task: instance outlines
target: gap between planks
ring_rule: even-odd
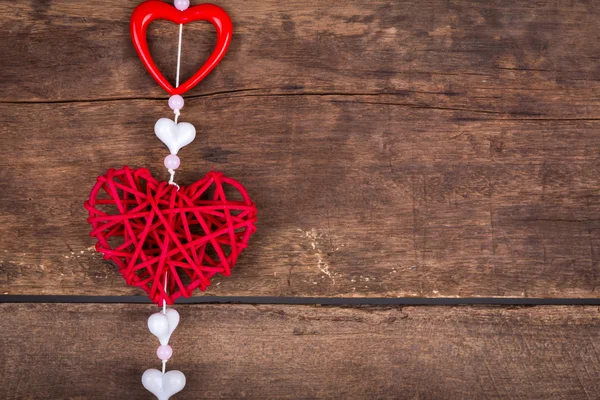
[[[323,305],[348,306],[413,305],[451,306],[464,305],[495,305],[518,306],[554,305],[560,306],[579,305],[600,305],[600,298],[499,298],[491,297],[469,298],[338,298],[310,297],[274,297],[252,296],[200,296],[188,298],[179,299],[176,304],[252,304],[277,305]],[[54,303],[77,304],[147,304],[151,303],[149,299],[139,296],[80,296],[58,295],[1,295],[0,303]]]

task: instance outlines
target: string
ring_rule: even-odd
[[[176,87],[179,87],[180,75],[181,58],[182,40],[182,34],[183,24],[179,24],[178,48],[177,57],[176,80]],[[175,172],[173,169],[168,169],[170,176],[169,184],[176,186],[179,192],[180,186],[174,182],[174,178]],[[165,294],[167,294],[168,286],[167,288],[168,280],[168,270],[165,274],[164,285]],[[166,371],[167,360],[162,360],[162,374],[164,375]],[[174,111],[175,115],[174,122],[177,124],[180,113],[178,109]],[[167,307],[166,299],[163,299],[163,314],[166,315],[166,311]]]
[[[177,183],[174,182],[174,180],[175,170],[171,169],[168,169],[168,171],[170,174],[170,179],[168,183],[177,187],[177,191],[179,191],[180,187]]]
[[[180,78],[181,54],[182,50],[182,34],[183,24],[179,24],[178,47],[177,56],[176,79],[176,88],[179,86]],[[169,184],[176,186],[179,192],[180,186],[174,182],[174,178],[175,172],[173,169],[168,169],[170,176]],[[174,111],[175,116],[174,121],[177,125],[180,113],[179,108]]]
[[[165,293],[167,293],[167,286],[168,276],[168,272],[169,271],[165,272],[164,287]],[[163,299],[163,309],[162,313],[166,315],[166,299]]]
[[[179,29],[178,48],[177,59],[176,80],[176,88],[179,86],[180,76],[181,54],[182,48],[182,32],[183,24],[179,24]],[[175,123],[177,123],[180,114],[179,110],[175,110]]]
[[[168,271],[165,272],[165,276],[164,285],[165,293],[167,293],[168,272]],[[167,360],[163,360],[162,363],[162,374],[165,374],[166,370],[166,366]],[[166,299],[163,299],[163,309],[162,311],[165,316],[166,314],[166,308],[167,310],[166,303]]]
[[[179,86],[180,72],[181,50],[182,46],[182,32],[183,24],[179,24],[179,35],[178,50],[177,61],[176,82],[176,87],[178,87]]]

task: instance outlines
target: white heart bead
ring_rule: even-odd
[[[148,327],[151,333],[159,338],[169,334],[169,326],[167,316],[161,313],[155,313],[149,317],[148,322]]]
[[[195,139],[196,133],[196,129],[192,124],[185,122],[176,123],[172,120],[167,118],[161,118],[156,123],[154,128],[156,136],[168,147],[171,154],[177,154],[181,148],[191,143]]]
[[[181,372],[177,370],[173,370],[169,371],[164,374],[160,371],[155,369],[148,369],[143,373],[142,380],[143,386],[159,400],[168,400],[170,397],[179,392],[185,387],[186,381],[185,375]]]
[[[180,318],[179,313],[175,309],[167,308],[165,314],[158,312],[150,316],[148,320],[148,327],[151,333],[159,339],[161,345],[167,345],[173,332],[178,325]]]

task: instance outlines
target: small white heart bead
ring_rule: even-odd
[[[158,312],[150,316],[148,320],[148,327],[151,333],[159,339],[161,345],[167,345],[173,332],[178,325],[180,318],[179,313],[175,309],[167,308],[165,314]]]
[[[147,369],[142,376],[142,383],[145,388],[160,400],[168,400],[170,397],[179,392],[185,387],[186,381],[185,375],[181,372],[177,370],[173,370],[169,371],[164,374],[160,371],[155,369]]]
[[[154,128],[156,136],[168,147],[171,154],[177,154],[181,148],[191,143],[195,139],[196,133],[196,129],[192,124],[185,122],[176,123],[172,120],[167,118],[161,118],[156,123]]]
[[[167,316],[161,313],[155,313],[149,317],[148,322],[148,327],[151,333],[159,338],[169,334],[169,326]]]

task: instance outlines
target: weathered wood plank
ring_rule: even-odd
[[[579,400],[600,397],[599,371],[600,323],[597,307],[476,308],[468,307],[345,308],[293,306],[180,306],[182,322],[172,338],[174,356],[168,367],[185,371],[189,386],[176,398],[185,399],[549,399]],[[0,397],[4,399],[124,399],[150,398],[140,384],[141,373],[147,368],[160,366],[155,356],[156,340],[147,332],[146,318],[156,307],[129,305],[14,305],[0,305],[3,317],[0,325],[1,375]]]
[[[595,34],[600,7],[597,3],[580,0],[564,3],[552,1],[496,1],[486,2],[427,0],[384,2],[373,0],[334,3],[320,0],[279,2],[274,0],[258,1],[223,0],[219,2],[231,15],[235,25],[232,47],[223,62],[192,95],[245,89],[255,94],[276,93],[361,93],[394,95],[396,101],[418,106],[477,110],[494,115],[504,113],[518,117],[598,118],[600,81],[599,64],[600,42],[589,38]],[[164,93],[145,72],[130,43],[128,25],[130,13],[139,1],[108,0],[99,8],[92,3],[72,0],[0,4],[1,31],[4,39],[0,45],[0,53],[10,55],[2,59],[0,97],[2,101],[46,101],[152,97],[165,97]],[[197,64],[210,50],[211,41],[205,34],[209,29],[199,23],[186,26],[183,67],[185,76],[190,75]],[[167,73],[174,77],[176,40],[176,27],[158,23],[151,36],[156,58]]]
[[[244,182],[260,208],[258,232],[232,276],[210,290],[211,294],[245,295],[372,296],[481,296],[596,297],[600,220],[600,168],[594,151],[600,145],[599,122],[490,121],[459,111],[408,110],[401,106],[368,104],[369,97],[253,97],[225,95],[217,99],[189,99],[189,106],[200,112],[188,120],[200,126],[200,141],[179,153],[184,161],[178,182],[190,183],[213,166]],[[152,115],[160,114],[161,101],[131,100],[125,113],[120,102],[22,105],[0,129],[8,144],[0,150],[0,181],[5,189],[0,204],[0,217],[5,234],[0,236],[3,277],[0,291],[12,294],[134,294],[140,291],[126,287],[115,268],[93,252],[83,203],[96,176],[109,166],[145,166],[166,179],[161,161],[165,151],[152,135]],[[13,106],[1,105],[0,112],[9,114]],[[132,115],[140,119],[138,124],[129,123]],[[264,111],[260,119],[255,116],[257,109]],[[22,132],[36,132],[27,138]]]
[[[199,127],[199,140],[182,151],[183,165],[178,181],[188,184],[213,166],[244,182],[260,207],[259,231],[231,277],[210,288],[210,294],[233,295],[358,296],[486,296],[597,297],[600,238],[600,165],[596,154],[599,144],[600,42],[588,39],[595,32],[599,6],[588,2],[470,2],[460,1],[358,2],[226,1],[219,3],[231,13],[237,29],[233,44],[223,64],[187,99],[183,118]],[[106,1],[101,10],[88,2],[54,0],[41,3],[0,4],[0,52],[10,55],[0,60],[1,143],[0,148],[0,294],[136,294],[140,291],[125,287],[114,268],[92,252],[82,204],[96,176],[118,165],[147,166],[158,176],[165,151],[152,134],[153,121],[167,114],[166,97],[144,71],[128,41],[128,18],[137,1]],[[161,23],[151,31],[156,58],[167,70],[174,64],[175,30]],[[202,26],[186,27],[184,49],[186,74],[211,46]]]

